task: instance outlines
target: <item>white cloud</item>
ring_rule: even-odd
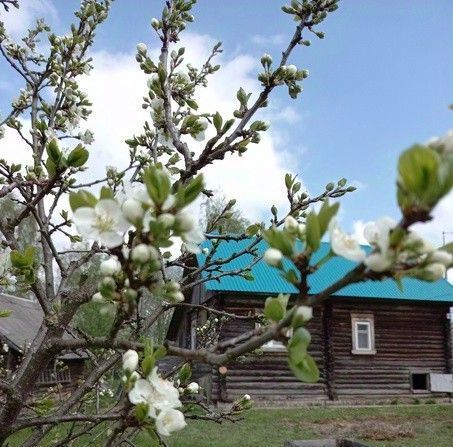
[[[269,45],[274,46],[283,44],[285,41],[285,37],[283,34],[267,35],[256,34],[251,37],[252,42],[257,45],[262,46],[267,46]]]
[[[18,9],[11,7],[8,13],[2,11],[1,16],[1,20],[3,20],[8,34],[15,38],[22,37],[30,26],[31,27],[36,19],[37,18],[45,16],[47,20],[58,20],[58,14],[56,9],[51,0],[24,0],[19,2],[20,8]]]
[[[93,111],[87,126],[94,131],[96,140],[92,147],[90,162],[90,178],[102,176],[106,165],[114,165],[120,168],[128,162],[128,149],[123,141],[139,130],[144,120],[148,117],[148,113],[140,108],[142,97],[146,92],[146,79],[135,61],[134,54],[98,52],[93,54],[94,68],[92,74],[83,81],[82,86],[87,92],[93,103]],[[209,188],[222,191],[227,198],[237,197],[240,208],[252,219],[259,219],[272,204],[283,206],[286,200],[282,176],[297,164],[293,155],[283,151],[280,145],[281,137],[276,129],[266,134],[259,145],[252,145],[243,157],[228,155],[223,159],[206,168],[206,180]],[[228,119],[237,105],[235,94],[241,85],[247,92],[253,92],[255,98],[259,90],[259,84],[256,78],[257,62],[247,55],[240,55],[231,60],[221,59],[222,68],[210,81],[208,87],[201,90],[198,99],[202,111],[214,112],[218,111]],[[187,33],[183,43],[186,48],[186,61],[200,67],[215,42],[211,37]],[[196,152],[200,150],[199,144],[190,140],[190,148]],[[272,118],[273,112],[270,110],[265,114]],[[296,113],[286,111],[290,115],[293,120]]]
[[[90,181],[104,176],[106,165],[113,165],[120,169],[129,163],[129,149],[123,141],[141,131],[142,123],[149,118],[149,113],[141,108],[142,98],[147,90],[146,83],[147,77],[143,74],[135,60],[135,53],[113,53],[101,51],[92,54],[94,67],[92,73],[81,81],[81,87],[88,95],[93,104],[93,111],[87,123],[83,123],[80,130],[91,129],[95,135],[95,141],[90,149],[89,170],[80,175],[81,181]],[[273,203],[282,210],[287,207],[283,179],[286,172],[294,172],[297,165],[297,156],[283,149],[288,138],[275,124],[258,145],[251,145],[249,150],[242,156],[227,154],[225,158],[207,167],[205,174],[208,188],[222,192],[228,198],[237,198],[239,207],[250,220],[258,220],[270,215],[269,210]],[[247,55],[240,55],[232,59],[221,58],[222,69],[199,94],[200,110],[210,112],[219,111],[227,120],[237,106],[236,91],[241,86],[256,97],[259,92],[259,84],[255,77],[258,67],[256,61]],[[184,43],[186,47],[186,61],[198,66],[203,63],[215,41],[207,36],[187,34]],[[7,130],[5,139],[0,141],[0,156],[27,164],[31,162],[27,147],[13,131]],[[278,117],[279,110],[269,108],[266,112],[266,119],[272,119],[275,113]],[[190,148],[196,152],[200,150],[200,144],[192,141]],[[198,209],[193,209],[194,213],[198,214]],[[67,205],[65,200],[61,206]]]

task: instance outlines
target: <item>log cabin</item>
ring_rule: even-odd
[[[277,341],[269,342],[259,350],[219,369],[193,368],[212,402],[230,402],[247,393],[264,405],[271,404],[288,405],[306,403],[353,403],[411,401],[422,399],[447,398],[453,393],[450,311],[453,300],[453,286],[445,279],[430,283],[411,278],[404,278],[400,289],[394,280],[370,281],[347,286],[326,301],[314,306],[313,319],[306,325],[312,336],[309,352],[315,359],[322,375],[316,384],[301,383],[292,374],[287,365],[285,346]],[[252,281],[226,272],[249,267],[253,257],[249,254],[243,254],[212,273],[219,278],[199,283],[185,297],[187,303],[206,305],[220,310],[243,315],[261,314],[266,297],[283,293],[296,296],[297,289],[281,277],[278,270],[261,261],[251,266]],[[206,311],[185,306],[174,311],[167,335],[170,342],[189,348],[201,347],[200,328],[210,319],[211,328],[215,326]],[[355,266],[355,263],[335,256],[309,277],[309,294],[316,294],[332,284]],[[222,341],[253,329],[257,323],[251,320],[233,318],[217,324],[217,341]],[[236,241],[221,242],[211,259],[226,259],[243,250],[251,240]],[[311,260],[314,264],[330,251],[329,243],[323,243]],[[194,256],[194,266],[201,266],[207,261],[204,252]],[[258,253],[263,254],[267,246],[263,240],[256,246]],[[198,279],[208,279],[205,271]],[[211,249],[209,240],[204,247]]]
[[[0,298],[0,309],[11,312],[8,317],[0,318],[0,375],[4,374],[7,377],[14,373],[24,354],[38,333],[43,317],[43,313],[39,304],[31,300],[1,293]],[[60,385],[66,390],[77,386],[77,380],[82,377],[87,356],[84,352],[78,351],[64,352],[54,359],[42,370],[37,383],[38,387],[42,389]],[[64,335],[69,338],[69,333]]]

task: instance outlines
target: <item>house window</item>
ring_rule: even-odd
[[[352,314],[351,316],[352,332],[352,354],[363,354],[367,355],[376,354],[374,336],[374,320],[373,315],[369,314],[363,315]]]
[[[62,384],[71,382],[71,372],[67,364],[63,367],[58,367],[54,364],[49,367],[43,370],[40,374],[38,381],[38,385],[52,385],[58,383]]]
[[[429,374],[427,373],[411,373],[411,388],[413,392],[425,392],[429,390]]]

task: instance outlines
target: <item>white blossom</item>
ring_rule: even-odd
[[[137,262],[143,264],[150,260],[151,256],[150,248],[145,244],[141,243],[143,244],[139,244],[132,249],[131,254],[131,259],[135,262]]]
[[[288,73],[293,76],[296,75],[297,71],[297,67],[294,65],[290,65],[286,66],[286,69],[287,73]]]
[[[362,262],[365,258],[366,254],[358,242],[354,237],[343,232],[341,230],[337,225],[335,221],[332,221],[329,227],[330,235],[331,246],[332,250],[335,254],[351,261],[358,262]]]
[[[137,352],[134,350],[130,349],[124,353],[122,359],[122,363],[123,369],[131,372],[136,370],[138,366],[139,361],[139,357]]]
[[[172,383],[167,380],[160,377],[157,372],[157,367],[155,367],[147,379],[138,379],[128,394],[129,400],[132,404],[145,403],[149,405],[149,416],[155,418],[156,418],[158,412],[167,409],[178,408],[182,405],[179,399],[179,393]]]
[[[133,198],[125,200],[122,205],[122,211],[124,216],[129,222],[134,223],[140,222],[144,215],[143,207],[141,202]]]
[[[382,272],[388,270],[391,266],[393,262],[393,254],[390,248],[390,233],[397,225],[396,221],[389,217],[383,217],[374,222],[366,223],[364,230],[364,236],[369,243],[374,247],[379,250],[379,252],[373,253],[366,257],[364,262],[367,267],[376,272]]]
[[[120,272],[121,270],[121,264],[116,256],[113,256],[108,259],[100,263],[100,273],[104,276],[112,276]]]
[[[289,216],[286,217],[284,223],[284,229],[290,233],[294,233],[298,231],[298,225],[299,225],[297,221],[294,217],[289,215]]]
[[[427,266],[424,271],[425,275],[425,278],[430,281],[435,281],[440,279],[444,277],[446,273],[446,268],[444,264],[440,263],[432,263]]]
[[[392,263],[392,259],[388,257],[388,253],[380,253],[376,252],[371,254],[365,258],[364,262],[367,267],[373,271],[378,272],[382,272],[387,270],[391,267]]]
[[[78,208],[74,213],[73,220],[81,236],[89,240],[96,240],[108,248],[112,248],[123,244],[123,236],[130,226],[130,225],[124,218],[119,205],[114,199],[101,199],[94,208],[86,207]]]
[[[196,394],[199,392],[199,386],[196,382],[192,382],[188,385],[187,386],[187,390],[189,393]]]
[[[245,394],[243,397],[243,400],[248,401],[252,400],[251,399],[251,396],[249,394]]]
[[[158,222],[162,224],[165,228],[168,228],[172,227],[175,221],[175,217],[173,214],[167,213],[162,213],[164,214],[159,215],[157,219]]]
[[[273,248],[270,248],[266,250],[266,251],[263,258],[266,263],[272,266],[278,266],[281,262],[283,258],[283,255],[281,251],[277,249]]]
[[[432,252],[429,257],[430,262],[436,263],[440,263],[446,266],[447,267],[452,264],[453,260],[453,255],[443,250],[435,250],[437,251]]]
[[[313,311],[312,307],[303,305],[299,306],[298,306],[295,312],[295,317],[299,317],[300,318],[305,322],[311,320],[313,316]]]
[[[184,428],[186,424],[183,413],[180,411],[172,408],[168,408],[161,411],[156,419],[156,429],[159,434],[163,436],[169,436],[172,432],[180,430]]]

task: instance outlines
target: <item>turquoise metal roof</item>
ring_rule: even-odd
[[[447,281],[443,279],[435,282],[427,282],[412,278],[403,278],[403,291],[398,288],[394,280],[388,279],[381,281],[368,281],[350,285],[335,293],[336,296],[364,298],[373,298],[446,302],[453,302],[453,286]],[[279,271],[261,260],[251,268],[255,280],[249,281],[239,276],[226,276],[216,280],[210,280],[205,283],[206,291],[237,292],[255,294],[297,293],[297,289],[280,276]],[[334,257],[308,278],[311,294],[319,293],[342,277],[357,264],[340,257]],[[252,240],[247,239],[240,241],[222,241],[212,259],[225,259],[247,247]],[[245,254],[222,266],[220,272],[247,268],[253,258],[250,254]],[[315,263],[329,252],[330,243],[322,243],[320,249],[313,255],[312,262]],[[257,244],[258,253],[262,254],[268,246],[264,240]],[[201,253],[197,255],[198,265],[204,265],[207,256]],[[205,241],[202,246],[209,249],[213,246],[210,241]],[[286,266],[290,266],[290,261],[285,260]],[[207,277],[209,273],[203,272],[203,277]],[[370,250],[369,246],[364,246],[365,250]]]

